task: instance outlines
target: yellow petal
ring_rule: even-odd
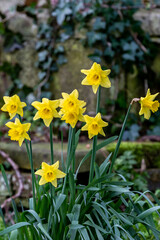
[[[64,92],[63,91],[62,95],[64,99],[68,98],[69,96],[69,94],[68,94]]]
[[[60,101],[61,100],[50,100],[49,103],[52,109],[53,108],[54,109],[59,107]]]
[[[111,86],[111,83],[108,77],[104,78],[103,77],[100,85],[103,87],[108,88],[112,87]]]
[[[49,99],[45,98],[42,98],[42,103],[50,104],[49,103]]]
[[[82,81],[81,84],[84,85],[90,85],[86,76]]]
[[[91,139],[94,135],[92,133],[88,132],[89,139]]]
[[[42,105],[43,104],[37,101],[34,101],[31,105],[38,110],[41,108]]]
[[[99,85],[92,85],[92,88],[95,95],[98,89]]]
[[[99,133],[104,136],[105,136],[105,134],[102,128]]]
[[[148,109],[144,111],[144,118],[148,120],[149,119],[151,115],[151,111]]]
[[[42,176],[44,173],[45,172],[41,169],[38,170],[34,173],[37,175],[38,175]]]
[[[4,96],[3,99],[5,103],[7,103],[12,99],[8,96]]]
[[[52,181],[51,184],[55,187],[57,187],[57,179],[56,179]]]
[[[26,123],[22,125],[24,126],[23,127],[26,132],[30,129],[31,123]]]
[[[42,185],[47,183],[47,182],[42,176],[39,182],[39,185]]]
[[[10,120],[14,118],[16,114],[16,112],[14,113],[9,113],[10,119]]]
[[[88,131],[88,124],[84,125],[81,129],[83,131]]]
[[[140,115],[144,114],[144,111],[142,106],[139,112],[139,116]]]
[[[109,75],[111,71],[110,69],[109,69],[103,71],[106,73],[104,74]]]
[[[30,141],[31,140],[28,134],[26,133],[24,133],[23,137],[26,139]]]
[[[82,69],[81,72],[82,73],[86,75],[88,75],[90,71],[91,70],[88,70]]]
[[[19,114],[22,118],[23,116],[23,109],[19,107],[17,110],[17,114]]]
[[[11,122],[7,122],[5,125],[10,128],[14,128],[15,127],[15,123]]]
[[[22,125],[19,119],[17,117],[15,120],[15,124],[18,125]]]
[[[50,166],[53,167],[54,169],[58,169],[59,167],[59,161],[58,161],[52,165]]]
[[[39,113],[40,112],[37,112],[34,117],[33,120],[36,120],[40,118]]]
[[[21,102],[21,106],[22,108],[26,106],[27,106],[25,102]]]
[[[42,162],[42,170],[44,170],[44,171],[50,168],[50,165],[45,162]]]
[[[49,118],[51,119],[43,119],[44,123],[48,128],[53,118]]]
[[[7,106],[8,105],[4,104],[1,109],[3,111],[7,111]]]
[[[56,178],[64,178],[66,175],[67,174],[57,169],[56,172]]]
[[[24,137],[21,137],[19,140],[19,146],[21,147],[22,144],[24,140]]]
[[[77,89],[75,89],[75,91],[74,89],[70,95],[76,97],[74,98],[78,98],[79,94]]]
[[[84,115],[85,122],[88,124],[89,123],[93,121],[93,117],[87,116],[89,115]]]

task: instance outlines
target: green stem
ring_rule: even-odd
[[[75,169],[75,128],[73,129],[72,138],[72,149],[73,153],[72,158],[72,170],[74,175]]]
[[[28,157],[30,162],[31,170],[32,180],[32,184],[33,198],[34,209],[36,208],[36,204],[35,191],[35,184],[34,186],[35,180],[34,169],[33,165],[32,150],[32,144],[30,139],[30,151],[29,149],[27,140],[25,138],[25,143]],[[22,119],[20,115],[19,116],[20,121],[22,124]]]
[[[69,130],[68,141],[67,154],[66,167],[67,165],[66,174],[68,174],[68,172],[70,164],[68,163],[70,163],[71,151],[72,147],[71,149],[72,143],[72,137],[73,129],[70,125]],[[62,195],[64,193],[66,185],[67,177],[67,175],[64,179],[64,182],[62,190]]]
[[[34,184],[35,178],[34,171],[33,162],[32,155],[31,140],[30,143],[30,152],[29,149],[28,144],[26,139],[25,138],[25,143],[27,151],[28,157],[30,162],[31,170],[32,180],[32,184],[33,198],[34,210],[36,208],[36,204],[35,193],[35,188]]]
[[[97,137],[97,135],[93,137],[92,153],[90,167],[89,183],[93,180],[94,174],[94,168],[96,153]],[[101,86],[99,86],[98,91],[97,98],[96,113],[97,114],[99,112],[100,106],[101,88]]]
[[[51,164],[54,164],[54,158],[53,145],[53,137],[52,126],[52,122],[50,125],[50,143],[51,157]]]
[[[101,90],[101,86],[99,86],[98,90],[97,99],[96,111],[96,115],[99,111],[100,109],[100,104]]]
[[[130,104],[126,115],[122,126],[120,134],[118,140],[114,153],[112,158],[111,165],[109,171],[109,173],[111,173],[113,168],[113,166],[115,162],[115,160],[117,156],[119,149],[122,139],[126,124],[128,117],[132,104]]]
[[[66,169],[65,168],[63,154],[63,130],[61,130],[61,155],[62,169],[64,173]]]

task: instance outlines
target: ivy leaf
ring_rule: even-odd
[[[42,51],[38,53],[39,61],[41,62],[45,61],[46,58],[48,54],[48,52],[49,51],[46,50]]]
[[[135,61],[135,56],[131,54],[127,53],[126,53],[122,55],[122,58],[125,60]]]
[[[39,71],[38,76],[40,80],[44,79],[45,75],[46,77],[46,72],[40,72]]]
[[[95,21],[93,25],[93,29],[96,30],[105,29],[106,25],[106,22],[103,21],[102,18],[98,17],[95,19]]]
[[[104,56],[107,56],[112,57],[116,54],[115,53],[112,49],[111,47],[107,47],[104,52]]]
[[[63,56],[65,55],[62,55],[62,54],[58,56],[57,63],[59,65],[63,65],[61,64],[67,63],[67,59]]]
[[[59,47],[58,45],[54,51],[54,54],[63,53],[64,51],[64,47],[61,45],[59,45]]]

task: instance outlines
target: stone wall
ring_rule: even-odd
[[[19,64],[21,68],[20,77],[21,82],[25,85],[34,88],[39,83],[38,70],[36,67],[36,62],[38,57],[35,48],[37,37],[38,26],[32,21],[34,20],[23,13],[18,13],[15,6],[24,4],[25,0],[11,0],[13,1],[0,0],[0,11],[4,13],[8,19],[8,28],[14,32],[22,34],[24,41],[22,48],[11,53],[5,52],[3,48],[3,39],[0,37],[0,62],[7,61],[13,64]],[[88,59],[88,55],[92,50],[84,48],[81,43],[81,38],[83,38],[86,33],[85,31],[81,33],[77,31],[74,39],[67,40],[64,44],[65,51],[68,59],[67,63],[61,66],[58,73],[54,75],[54,79],[51,85],[51,90],[56,98],[60,97],[62,91],[70,92],[76,88],[80,91],[80,98],[86,100],[88,104],[88,111],[94,111],[96,99],[90,87],[85,87],[80,84],[84,76],[80,73],[80,69],[90,68],[92,62]],[[138,11],[135,15],[136,19],[141,21],[143,29],[150,34],[154,42],[160,43],[160,9],[144,10],[144,9]],[[102,99],[101,103],[103,108],[106,99],[106,95],[112,99],[117,99],[118,91],[124,87],[124,76],[122,72],[120,79],[111,79],[112,84],[112,88],[108,90],[104,89],[102,93]],[[137,78],[137,72],[136,67],[134,73],[127,76],[128,94],[128,98],[138,97],[139,91],[139,81]],[[7,75],[0,74],[0,98],[3,96],[12,80]],[[160,54],[155,60],[152,67],[155,72],[160,76]],[[43,22],[46,21],[47,12],[46,11],[39,14],[39,22]],[[46,0],[42,0],[37,4],[40,6],[44,4]]]

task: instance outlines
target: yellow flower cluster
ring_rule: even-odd
[[[59,112],[62,117],[61,120],[64,120],[71,125],[72,128],[74,128],[78,120],[80,121],[84,121],[83,113],[85,112],[86,108],[83,107],[87,104],[85,102],[78,99],[79,95],[79,94],[76,88],[71,94],[63,93],[62,94],[63,99],[60,99],[60,108],[61,108],[60,112]]]
[[[89,138],[91,138],[99,133],[105,136],[103,129],[105,127],[109,124],[101,119],[101,115],[99,112],[95,117],[91,117],[87,115],[83,115],[86,109],[85,106],[86,102],[78,99],[79,94],[76,88],[71,94],[66,93],[62,92],[62,98],[58,100],[50,100],[46,98],[42,98],[42,102],[34,101],[31,105],[37,109],[37,111],[33,119],[34,121],[40,118],[43,119],[45,125],[46,125],[48,128],[54,117],[59,118],[69,124],[70,124],[73,129],[78,121],[82,121],[86,123],[82,128],[82,131],[88,131]],[[91,85],[95,94],[99,86],[102,86],[107,88],[111,87],[111,83],[108,77],[110,70],[102,70],[100,65],[94,62],[90,70],[82,70],[80,71],[86,75],[82,82],[82,85]],[[11,122],[6,124],[10,129],[8,133],[12,140],[18,141],[20,146],[25,139],[31,140],[30,139],[27,133],[30,127],[30,123],[22,124],[16,117],[15,123]],[[11,97],[5,96],[3,98],[5,103],[1,109],[3,111],[8,112],[11,120],[17,113],[23,118],[23,109],[26,105],[26,103],[20,101],[19,96],[15,95]],[[140,100],[141,108],[139,114],[140,115],[144,114],[144,118],[149,119],[152,111],[153,113],[157,111],[160,105],[158,101],[153,101],[159,93],[151,95],[149,88],[145,97],[141,97]],[[58,112],[57,110],[60,106],[60,111]]]

